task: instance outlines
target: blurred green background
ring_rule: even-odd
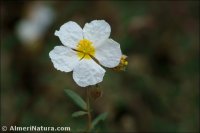
[[[65,73],[58,71],[54,68],[49,56],[49,52],[57,45],[62,45],[58,37],[54,36],[54,32],[59,29],[61,25],[68,21],[75,21],[83,27],[85,23],[97,19],[104,19],[112,26],[111,38],[120,43],[123,53],[127,55],[129,64],[125,72],[116,72],[108,69],[103,81],[100,85],[103,91],[103,96],[97,100],[92,102],[93,110],[93,117],[104,112],[108,112],[109,114],[105,122],[101,122],[97,131],[117,132],[115,131],[134,132],[199,132],[199,1],[165,1],[161,2],[153,1],[90,1],[86,2],[82,1],[58,1],[16,2],[2,1],[1,4],[1,125],[10,125],[27,126],[31,125],[46,126],[70,126],[72,131],[82,131],[85,127],[86,117],[78,118],[72,118],[71,113],[80,109],[64,94],[64,89],[71,89],[80,94],[83,98],[85,95],[85,90],[77,86],[72,78],[72,73]]]

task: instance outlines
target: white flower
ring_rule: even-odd
[[[52,23],[55,19],[55,14],[53,9],[49,6],[41,2],[31,3],[31,8],[27,11],[25,12],[28,12],[28,17],[27,17],[18,22],[16,29],[16,32],[19,38],[22,42],[23,44],[27,44],[29,45],[34,44],[43,37]]]
[[[94,85],[102,81],[105,73],[105,70],[99,64],[106,67],[111,68],[116,67],[119,63],[122,55],[119,43],[118,43],[113,40],[109,38],[111,29],[109,24],[103,20],[95,20],[85,24],[83,30],[77,23],[70,21],[61,26],[59,31],[55,31],[55,35],[59,37],[64,46],[56,46],[49,54],[55,68],[61,71],[68,72],[73,71],[73,79],[79,86],[84,87],[91,85]]]

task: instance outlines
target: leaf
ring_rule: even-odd
[[[101,121],[105,120],[108,114],[107,112],[105,113],[103,113],[98,116],[93,120],[92,124],[92,128],[93,128]]]
[[[86,111],[76,111],[78,112],[74,112],[72,115],[72,117],[78,117],[89,113],[85,112]]]
[[[87,106],[84,100],[77,94],[71,90],[67,89],[65,91],[72,100],[80,107],[85,110],[87,110]]]

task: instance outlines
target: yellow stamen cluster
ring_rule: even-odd
[[[126,55],[122,55],[122,57],[121,57],[119,65],[113,68],[113,70],[120,71],[125,71],[126,68],[128,64],[127,57]]]
[[[86,39],[82,39],[84,40],[80,40],[78,44],[76,49],[78,57],[81,59],[84,59],[82,58],[86,59],[90,59],[92,58],[90,57],[95,55],[95,49],[93,45],[92,46],[92,42]]]

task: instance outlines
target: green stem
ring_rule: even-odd
[[[91,124],[91,118],[92,120],[90,109],[90,104],[89,93],[89,89],[87,86],[86,91],[86,96],[87,106],[88,120],[88,125],[87,130],[89,133],[92,127]]]

